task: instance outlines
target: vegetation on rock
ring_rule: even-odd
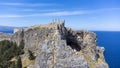
[[[21,59],[19,56],[17,60],[16,68],[22,68],[22,64]]]
[[[18,48],[17,44],[11,41],[5,40],[1,41],[0,42],[0,68],[21,68],[19,67],[15,67],[16,65],[15,66],[16,61],[10,61],[12,58],[17,57],[22,54],[24,54],[24,49],[23,51],[24,45],[24,41],[21,41],[20,45]],[[22,60],[20,58],[19,57],[18,61]],[[19,64],[20,64],[20,63],[19,62]]]
[[[32,52],[33,51],[28,50],[29,56],[29,60],[34,60],[35,58],[35,57]]]

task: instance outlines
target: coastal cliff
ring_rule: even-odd
[[[0,32],[0,41],[5,40],[11,40],[11,36],[13,36],[11,34],[7,34],[3,33]]]
[[[11,41],[16,42],[18,45],[19,46],[21,41],[23,40],[25,44],[24,49],[25,52],[21,57],[23,68],[25,67],[30,68],[109,68],[107,63],[106,62],[104,58],[104,47],[100,47],[96,45],[97,43],[97,38],[95,33],[93,32],[86,31],[82,30],[73,30],[64,26],[65,25],[65,21],[54,21],[49,24],[33,26],[15,31],[13,35],[11,37]],[[28,55],[28,50],[30,50],[33,54],[34,57],[35,55],[35,59],[33,60],[29,60]]]

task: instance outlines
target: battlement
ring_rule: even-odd
[[[59,29],[59,27],[64,27],[65,23],[65,20],[53,19],[54,20],[50,23],[51,27],[54,27],[55,29]]]
[[[52,22],[53,23],[59,24],[64,23],[65,23],[65,20],[55,19],[53,19]]]

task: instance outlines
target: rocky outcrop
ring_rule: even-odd
[[[10,40],[12,35],[10,34],[0,33],[0,41],[5,40]]]
[[[15,42],[19,45],[21,40],[24,40],[25,44],[24,51],[25,49],[25,53],[22,57],[22,59],[23,67],[36,68],[108,68],[108,66],[106,62],[105,61],[103,53],[104,53],[104,47],[102,47],[96,46],[97,41],[96,34],[93,32],[86,31],[82,30],[72,30],[71,28],[67,28],[64,26],[65,22],[66,21],[59,22],[61,21],[53,21],[52,23],[44,25],[33,26],[28,28],[23,29],[19,31],[15,32],[11,39],[11,40]],[[26,61],[27,63],[27,50],[31,50],[33,52],[36,57],[33,63],[29,63],[25,64]]]

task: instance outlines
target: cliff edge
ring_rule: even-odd
[[[5,40],[11,40],[11,38],[12,34],[7,34],[0,32],[0,41]]]
[[[73,30],[64,26],[65,22],[66,21],[53,21],[52,23],[43,25],[32,26],[28,28],[22,29],[15,31],[14,35],[11,38],[11,40],[15,42],[19,45],[21,40],[24,40],[25,45],[24,48],[25,53],[22,55],[21,56],[23,67],[32,68],[108,68],[108,64],[106,63],[104,58],[104,54],[103,54],[105,49],[102,47],[96,46],[97,41],[96,34],[93,32],[86,31],[82,30]],[[28,50],[32,51],[32,52],[35,57],[35,59],[31,61],[31,60],[28,59]]]

